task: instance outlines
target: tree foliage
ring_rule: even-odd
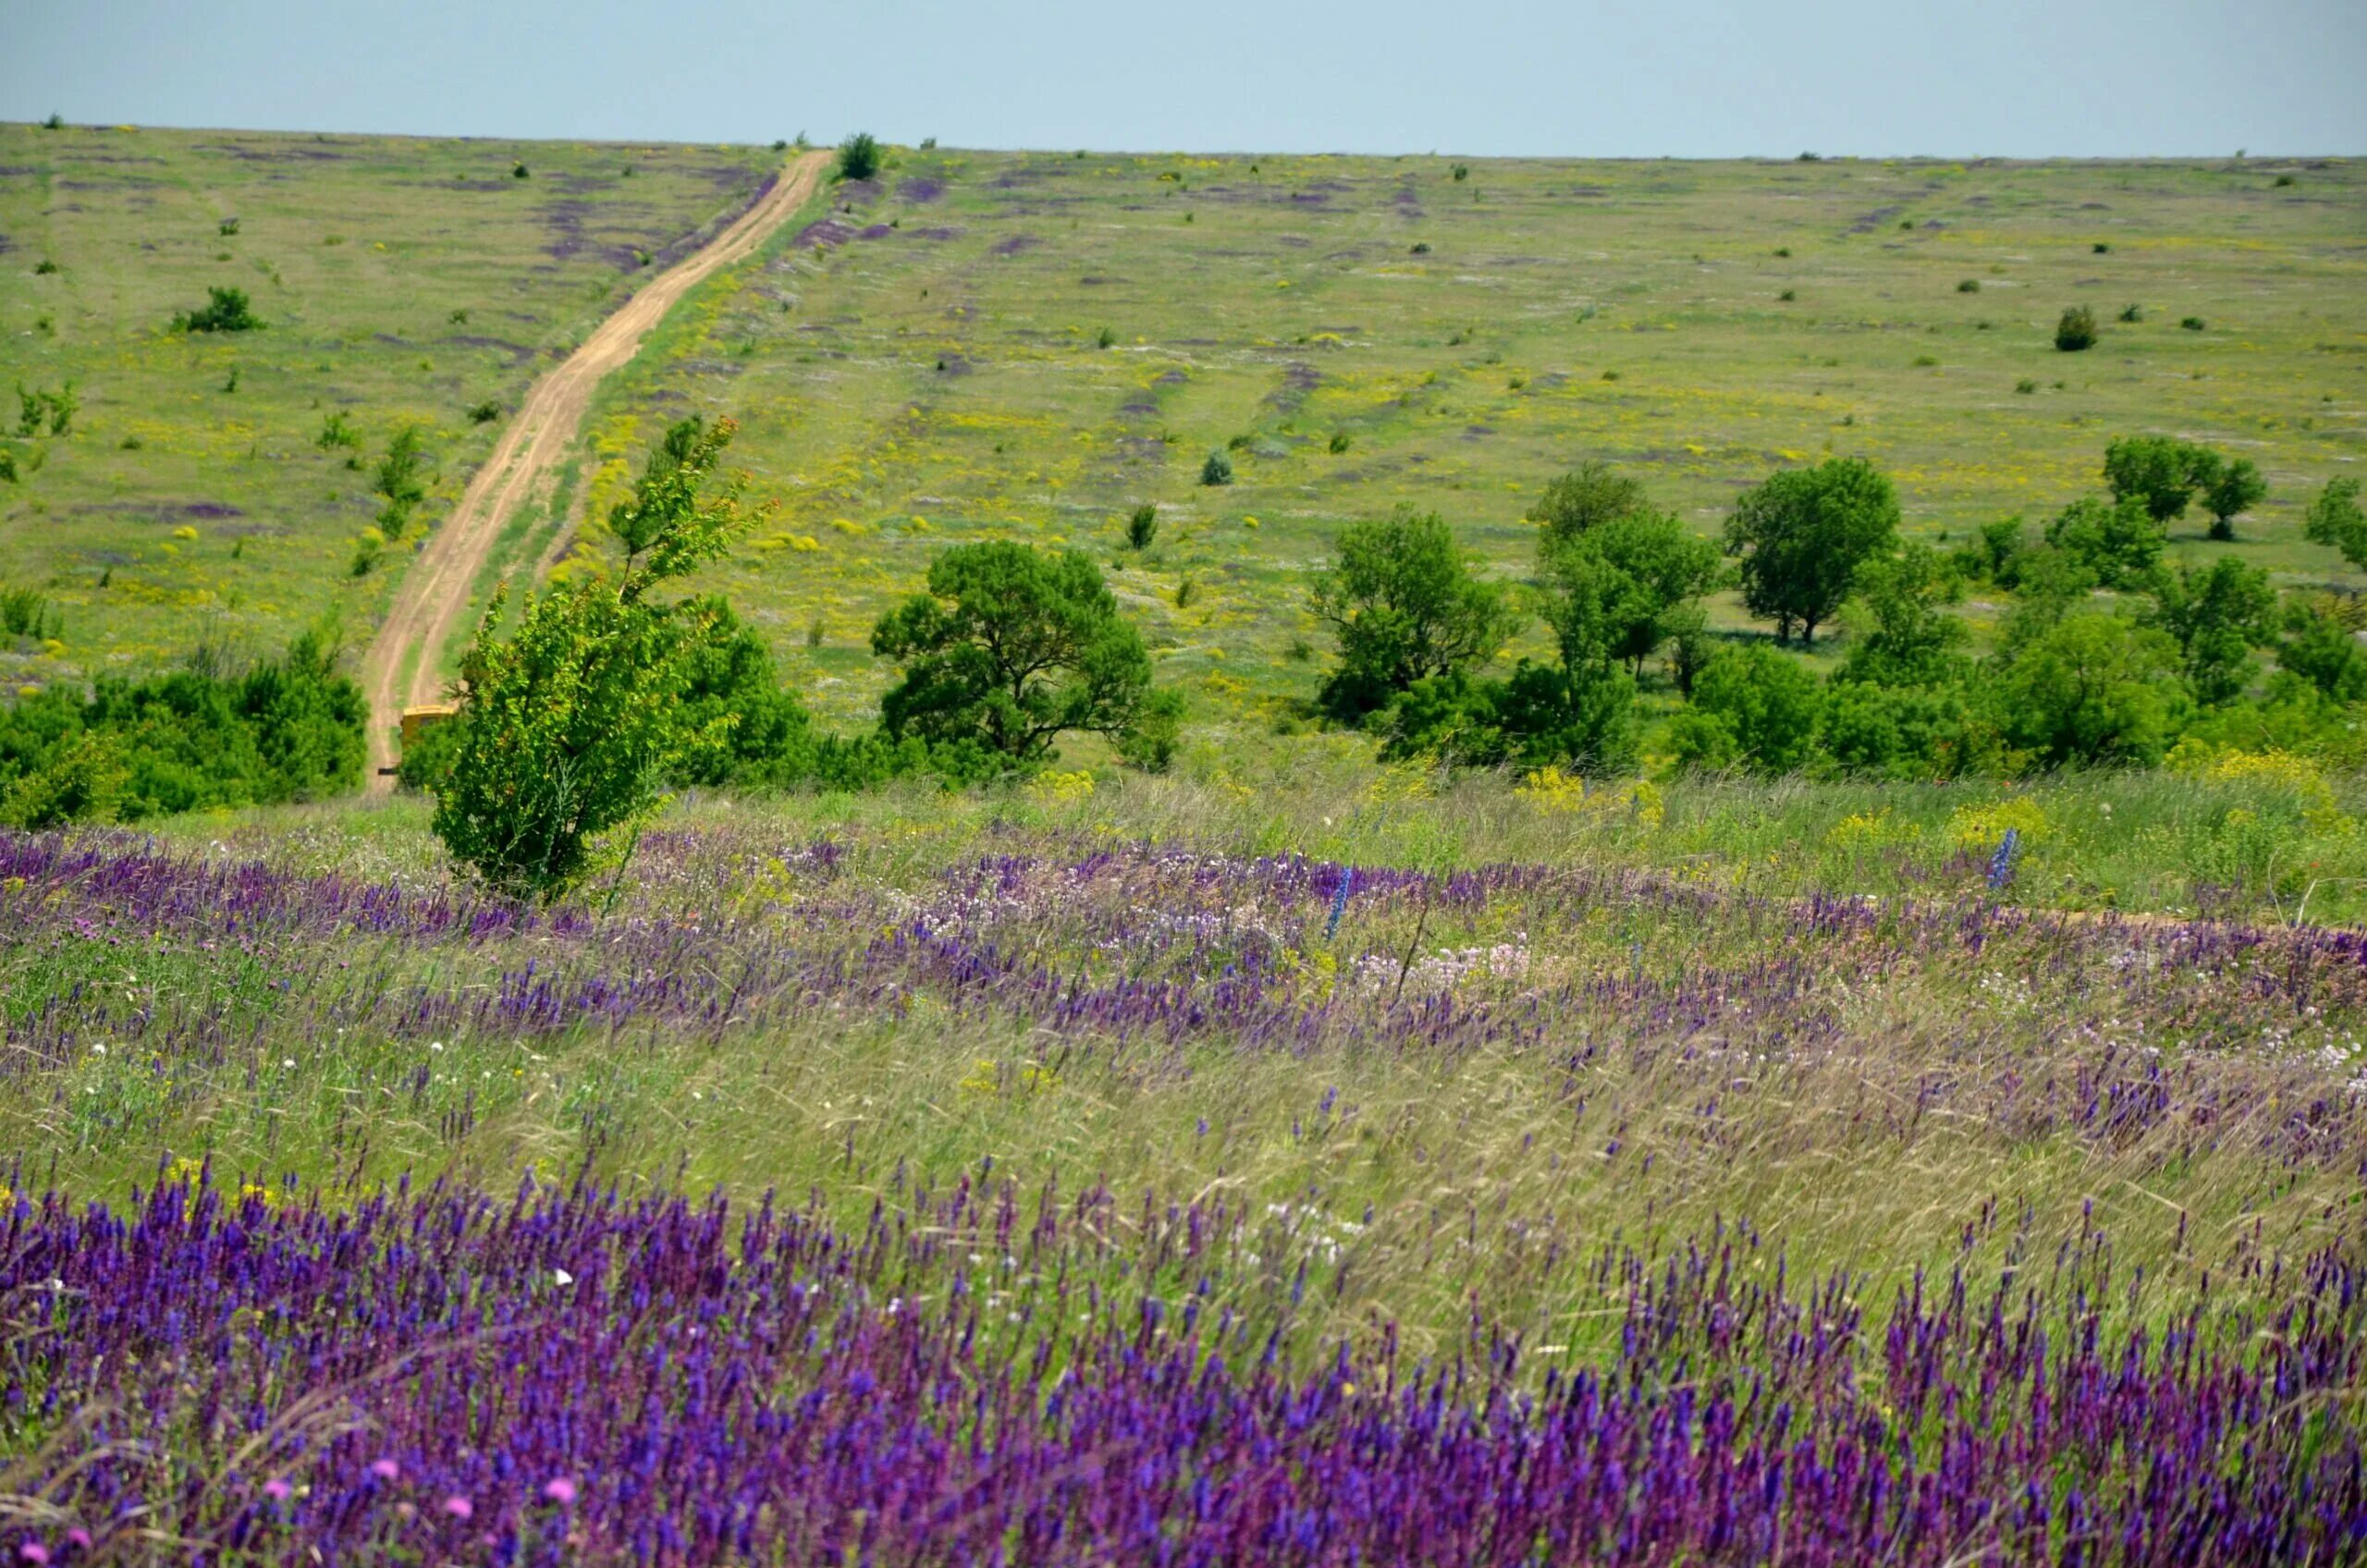
[[[322,634],[306,632],[279,658],[234,672],[219,650],[200,649],[181,669],[142,680],[102,679],[89,693],[53,685],[0,711],[0,825],[36,828],[84,821],[140,820],[190,810],[323,799],[361,786],[365,753],[364,703],[359,687],[336,671],[337,650]]]
[[[1181,713],[1180,696],[1155,688],[1149,657],[1137,631],[1122,619],[1095,561],[1073,548],[1048,554],[1019,543],[993,542],[957,546],[942,553],[931,566],[926,590],[880,619],[871,639],[875,653],[904,663],[902,678],[881,700],[883,727],[891,741],[914,736],[932,744],[973,742],[1016,769],[1050,760],[1058,737],[1068,730],[1101,734],[1129,761],[1152,769],[1164,766],[1171,754]]]
[[[1745,604],[1754,614],[1775,621],[1779,641],[1788,641],[1797,626],[1804,642],[1812,642],[1816,626],[1829,619],[1849,595],[1860,565],[1889,549],[1895,541],[1901,510],[1890,482],[1862,459],[1834,459],[1811,468],[1780,472],[1743,496],[1726,527],[1726,552],[1738,557]]]
[[[1491,659],[1512,631],[1514,620],[1500,586],[1478,579],[1441,516],[1403,508],[1387,520],[1353,523],[1339,535],[1335,563],[1318,575],[1310,599],[1315,615],[1331,628],[1338,644],[1339,663],[1322,689],[1319,704],[1331,717],[1353,724],[1386,705],[1418,681],[1472,668]]]
[[[2092,577],[2096,584],[2118,591],[2142,590],[2150,585],[2166,543],[2166,532],[2143,497],[2133,495],[2112,504],[2091,496],[2075,502],[2046,525],[2045,539]],[[2022,562],[2025,576],[2031,562]]]
[[[2367,510],[2361,510],[2360,480],[2345,476],[2329,480],[2305,514],[2305,535],[2310,541],[2336,548],[2355,567],[2367,569]]]
[[[2178,643],[2188,680],[2198,701],[2211,704],[2227,703],[2240,696],[2254,672],[2250,649],[2269,643],[2275,634],[2277,599],[2266,570],[2223,555],[2203,569],[2187,565],[2175,573],[2163,572],[2155,584],[2157,607],[2152,620]]]
[[[685,721],[682,704],[711,634],[711,613],[697,602],[669,606],[650,597],[652,590],[721,555],[745,522],[737,478],[705,490],[736,426],[692,420],[674,425],[650,459],[633,496],[614,509],[608,521],[626,555],[614,575],[583,577],[528,599],[514,634],[498,636],[505,594],[497,594],[461,665],[461,700],[449,766],[439,790],[433,827],[452,854],[496,889],[518,897],[550,897],[577,882],[657,804],[662,783],[684,758],[724,743],[731,721],[721,717],[700,729]]]

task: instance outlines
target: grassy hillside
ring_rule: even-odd
[[[1429,158],[1161,158],[904,152],[880,182],[841,190],[840,209],[705,291],[610,391],[595,433],[597,499],[620,492],[629,457],[685,409],[735,411],[746,423],[734,453],[785,500],[778,527],[717,577],[789,654],[821,637],[801,669],[824,711],[862,714],[882,680],[864,645],[869,621],[948,540],[1001,535],[1083,544],[1124,565],[1119,585],[1207,717],[1260,713],[1312,689],[1301,575],[1340,521],[1409,502],[1439,509],[1508,571],[1527,562],[1526,507],[1545,477],[1589,457],[1634,467],[1705,531],[1715,531],[1737,490],[1779,466],[1834,453],[1869,457],[1898,479],[1912,533],[1936,537],[2017,511],[2039,519],[2097,487],[2104,441],[2132,431],[2177,432],[2255,459],[2274,487],[2237,547],[2295,582],[2339,576],[2337,557],[2298,538],[2304,495],[2367,452],[2367,171],[2360,165],[1472,162]],[[1161,508],[1161,541],[1144,559],[1119,550],[1119,514],[1144,498]],[[2104,328],[2094,351],[2056,352],[2053,325],[2070,304],[2091,306]],[[1228,489],[1197,484],[1206,454],[1242,440]],[[2202,549],[2199,515],[2177,530],[2174,555]]]
[[[423,517],[447,511],[501,427],[470,415],[481,402],[513,410],[528,384],[635,284],[752,197],[779,160],[765,149],[634,146],[0,126],[0,393],[75,386],[80,406],[65,435],[16,439],[16,399],[0,408],[0,442],[15,452],[20,481],[0,484],[0,583],[42,588],[63,617],[62,647],[0,650],[0,676],[18,683],[172,660],[203,635],[265,648],[327,611],[358,641],[375,619],[401,557],[354,577],[355,539],[377,511],[369,472],[401,424],[421,425],[435,475]],[[243,288],[264,330],[209,334],[169,331],[174,315],[204,306],[212,286]],[[358,451],[315,445],[327,416],[341,413],[362,441]]]

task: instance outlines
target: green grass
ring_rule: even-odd
[[[514,410],[528,385],[645,276],[635,251],[659,258],[750,198],[779,160],[763,149],[302,136],[0,125],[0,318],[10,386],[77,386],[82,406],[67,437],[8,440],[24,477],[0,488],[0,582],[41,587],[64,614],[63,649],[0,649],[0,683],[16,684],[167,664],[204,636],[264,652],[325,614],[337,617],[350,642],[366,641],[409,551],[449,509],[502,427],[471,421],[470,407],[488,398]],[[407,536],[366,577],[351,575],[356,538],[376,514],[371,469],[403,423],[422,425],[434,460],[434,488]],[[215,285],[245,289],[264,330],[213,335],[169,332],[172,316],[202,306]],[[362,438],[358,470],[314,441],[329,413],[341,412]],[[16,429],[11,398],[0,438]]]

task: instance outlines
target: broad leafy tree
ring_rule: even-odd
[[[2266,570],[2223,555],[2202,570],[2188,565],[2175,573],[2163,572],[2155,586],[2158,607],[2153,620],[2177,642],[2195,696],[2204,704],[2221,704],[2240,697],[2254,670],[2250,649],[2266,644],[2275,637],[2277,599]]]
[[[2107,763],[2157,764],[2176,733],[2188,704],[2178,676],[2179,650],[2171,636],[2102,611],[2087,609],[2070,613],[2024,644],[1998,674],[1993,697],[2007,740],[2042,765]]]
[[[2150,586],[2166,542],[2165,529],[2141,496],[2132,495],[2114,503],[2091,496],[2075,502],[2046,525],[2045,539],[2092,577],[2096,584],[2118,591],[2140,591]]]
[[[2222,475],[2226,465],[2207,448],[2172,437],[2140,435],[2115,440],[2107,446],[2103,471],[2115,501],[2140,500],[2155,521],[2165,523],[2182,516],[2194,495]]]
[[[1804,643],[1812,642],[1816,627],[1831,619],[1851,592],[1859,567],[1889,550],[1895,543],[1901,511],[1891,482],[1862,459],[1833,459],[1812,468],[1780,472],[1743,496],[1726,527],[1726,552],[1738,557],[1745,602],[1753,614],[1774,620],[1780,641],[1788,641],[1797,627]]]
[[[1094,560],[1078,550],[1042,553],[1022,543],[992,542],[952,547],[932,563],[926,590],[879,619],[872,637],[874,652],[904,664],[902,679],[882,697],[883,727],[895,741],[910,736],[933,743],[975,742],[1023,769],[1050,759],[1063,731],[1102,734],[1131,763],[1156,769],[1171,758],[1182,709],[1179,695],[1154,687],[1150,658],[1136,630],[1123,619]]]
[[[1717,545],[1692,534],[1675,516],[1638,508],[1613,517],[1574,536],[1547,533],[1540,538],[1540,562],[1550,592],[1546,608],[1569,668],[1625,662],[1635,674],[1680,624],[1683,610],[1723,584],[1724,568]]]
[[[2305,514],[2305,536],[2312,542],[2336,547],[2355,567],[2367,568],[2367,512],[2360,505],[2361,484],[2358,479],[2346,476],[2329,480]]]
[[[1957,674],[1957,651],[1968,637],[1964,622],[1942,607],[1955,596],[1957,584],[1944,559],[1927,545],[1910,544],[1892,557],[1868,563],[1860,571],[1860,596],[1870,623],[1861,635],[1855,634],[1842,674],[1847,680],[1888,687],[1921,687],[1945,684]]]
[[[2238,458],[2221,464],[2205,487],[2202,499],[2214,521],[2209,533],[2214,539],[2234,539],[2233,521],[2266,498],[2269,487],[2257,466],[2250,459]]]
[[[1338,665],[1323,687],[1319,703],[1335,718],[1353,723],[1385,706],[1419,680],[1476,668],[1494,657],[1515,623],[1501,586],[1478,579],[1441,516],[1403,508],[1390,519],[1349,525],[1339,536],[1335,563],[1317,577],[1310,599],[1315,614],[1331,628],[1338,646]]]

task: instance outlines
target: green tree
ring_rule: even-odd
[[[1131,763],[1159,768],[1171,758],[1182,711],[1179,695],[1154,687],[1150,659],[1138,633],[1122,616],[1093,559],[1072,548],[1047,555],[1021,543],[996,542],[953,546],[932,562],[926,590],[880,619],[872,634],[875,653],[904,663],[902,678],[882,699],[883,726],[893,740],[914,735],[930,743],[975,742],[1021,768],[1051,759],[1059,735],[1073,730],[1101,734]]]
[[[1441,517],[1402,508],[1389,519],[1351,524],[1338,536],[1336,563],[1317,576],[1310,594],[1313,612],[1332,630],[1340,657],[1318,699],[1326,713],[1352,724],[1386,705],[1419,680],[1477,667],[1492,658],[1515,624],[1501,586],[1477,579]]]
[[[1740,557],[1744,601],[1753,614],[1775,621],[1779,641],[1788,642],[1796,625],[1805,643],[1812,642],[1816,626],[1829,619],[1850,594],[1859,566],[1890,549],[1895,542],[1901,510],[1890,482],[1863,459],[1834,459],[1812,468],[1780,472],[1743,496],[1726,527],[1726,553]]]
[[[1798,659],[1756,642],[1746,647],[1721,651],[1697,679],[1690,711],[1722,726],[1734,741],[1731,758],[1764,774],[1790,773],[1805,767],[1815,755],[1824,704],[1824,692],[1811,670]]]
[[[461,699],[450,766],[439,793],[432,826],[452,854],[496,889],[518,897],[550,897],[579,881],[609,854],[631,850],[618,839],[656,808],[662,783],[686,756],[720,743],[721,736],[691,730],[679,711],[709,629],[697,609],[655,601],[651,591],[724,554],[749,519],[738,503],[743,482],[734,478],[705,490],[737,426],[727,419],[708,427],[696,418],[675,425],[649,460],[633,496],[612,509],[608,526],[626,552],[613,574],[583,577],[528,599],[514,635],[497,636],[507,592],[497,594],[461,664]]]
[[[2203,501],[2214,521],[2209,533],[2214,539],[2229,540],[2235,538],[2233,520],[2261,503],[2269,494],[2265,480],[2250,459],[2238,458],[2219,465],[2203,492]]]
[[[2140,500],[2154,521],[2166,522],[2182,516],[2196,491],[2204,488],[2223,473],[2226,465],[2207,448],[2172,437],[2139,435],[2111,441],[2105,451],[2103,472],[2115,501]]]
[[[840,180],[868,180],[879,171],[882,160],[882,149],[875,137],[868,132],[858,132],[851,135],[840,143],[834,177]]]
[[[2361,482],[2353,477],[2345,476],[2329,480],[2305,514],[2305,535],[2310,541],[2337,548],[2354,567],[2367,568],[2367,511],[2362,511],[2360,500]]]
[[[1929,545],[1914,542],[1892,557],[1869,562],[1859,573],[1859,594],[1871,625],[1852,644],[1841,674],[1845,680],[1889,687],[1924,687],[1949,683],[1957,675],[1956,651],[1969,635],[1963,622],[1942,607],[1956,597],[1957,582],[1945,559]]]
[[[2285,635],[2276,651],[2281,668],[2306,680],[2328,697],[2346,704],[2367,700],[2367,648],[2362,648],[2350,623],[2336,612],[2336,601],[2330,595],[2294,596],[2286,603],[2282,618]]]
[[[1993,690],[2000,726],[2008,740],[2045,766],[2111,762],[2148,765],[2159,763],[2185,711],[2177,645],[2168,635],[2100,610],[2079,610],[2031,638],[1999,671]]]
[[[1556,631],[1566,667],[1624,660],[1635,675],[1668,636],[1682,610],[1722,585],[1725,573],[1717,545],[1692,534],[1676,517],[1638,508],[1610,518],[1576,535],[1541,534],[1540,563],[1551,589],[1546,616]]]
[[[2093,312],[2085,306],[2067,308],[2060,316],[2054,338],[2055,349],[2064,351],[2082,351],[2094,346],[2099,337]]]
[[[2118,591],[2140,591],[2149,586],[2167,540],[2165,531],[2140,496],[2131,496],[2114,504],[2088,496],[2075,502],[2046,525],[2045,539],[2084,568],[2099,585]]]
[[[2273,640],[2277,602],[2267,571],[2223,555],[2202,570],[2186,565],[2174,574],[2164,572],[2156,583],[2157,610],[2152,619],[2177,642],[2189,680],[2199,701],[2210,705],[2239,698],[2255,670],[2250,651]]]
[[[1601,524],[1648,508],[1644,488],[1637,480],[1618,474],[1609,464],[1596,459],[1551,480],[1526,518],[1541,525],[1540,547],[1549,549],[1569,545]]]
[[[1418,681],[1389,708],[1387,734],[1380,755],[1387,762],[1424,756],[1465,766],[1535,767],[1553,764],[1595,776],[1631,771],[1637,758],[1634,682],[1624,671],[1570,670],[1522,661],[1507,681],[1479,680],[1461,670]]]

